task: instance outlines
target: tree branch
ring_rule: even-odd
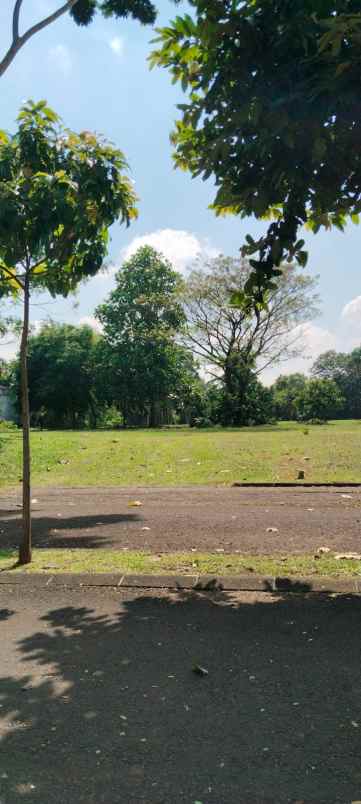
[[[0,266],[1,270],[5,272],[11,279],[14,279],[22,290],[24,290],[24,286],[17,275],[13,274],[7,267],[1,264]]]
[[[27,41],[37,33],[54,22],[65,13],[71,10],[78,0],[69,0],[54,12],[28,29],[22,36],[19,36],[19,17],[22,0],[16,0],[13,16],[13,40],[7,52],[0,63],[0,77],[5,73],[19,51]]]
[[[19,19],[20,11],[23,0],[16,0],[16,1],[13,14],[13,23],[12,27],[13,37],[13,42],[17,40],[19,37]]]

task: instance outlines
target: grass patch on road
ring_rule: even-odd
[[[187,428],[174,430],[97,431],[33,431],[31,435],[32,453],[32,481],[35,486],[180,486],[190,484],[206,485],[210,484],[229,485],[236,481],[261,482],[296,481],[299,468],[305,470],[305,481],[331,482],[336,481],[361,482],[360,458],[361,438],[361,423],[357,421],[337,421],[322,426],[283,422],[277,425],[248,428],[216,429],[201,431]],[[21,430],[0,433],[0,487],[18,486],[21,478]]]
[[[316,559],[311,555],[301,555],[284,557],[256,556],[234,554],[194,553],[167,553],[155,555],[141,551],[124,551],[80,549],[35,549],[33,555],[33,562],[25,567],[16,567],[17,551],[5,550],[0,551],[0,571],[30,572],[43,572],[51,575],[62,572],[71,573],[92,573],[117,572],[128,574],[134,573],[149,574],[236,575],[254,572],[261,575],[292,576],[328,575],[341,577],[361,574],[361,562],[356,560],[337,560],[329,554]]]

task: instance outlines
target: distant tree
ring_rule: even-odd
[[[273,407],[275,418],[288,421],[297,419],[298,415],[296,400],[303,391],[307,383],[307,377],[300,373],[294,373],[292,374],[279,376],[271,387],[273,402]]]
[[[348,418],[361,418],[361,348],[359,347],[348,354],[331,351],[326,352],[320,355],[312,366],[311,372],[313,376],[332,380],[337,384],[344,397],[344,404],[342,415]]]
[[[32,292],[47,290],[54,296],[58,294],[65,296],[75,289],[80,281],[96,274],[102,265],[107,251],[108,227],[118,219],[128,224],[135,213],[135,195],[129,179],[125,173],[127,167],[123,154],[105,141],[88,132],[78,135],[62,128],[58,117],[43,101],[37,104],[30,101],[22,107],[18,120],[18,130],[14,137],[0,130],[0,295],[9,292],[23,297],[23,322],[20,353],[23,439],[23,539],[19,556],[20,564],[31,562],[30,469],[30,433],[27,360],[29,325],[30,296]]]
[[[0,77],[4,74],[22,47],[39,32],[53,23],[63,15],[70,14],[76,24],[80,26],[89,26],[98,11],[105,17],[126,18],[130,16],[144,24],[153,24],[156,17],[156,10],[150,0],[68,0],[48,15],[32,24],[28,29],[20,34],[20,16],[23,0],[11,0],[10,5],[12,9],[12,40],[9,48],[0,62]]]
[[[182,379],[186,357],[184,349],[177,343],[176,338],[184,323],[185,317],[178,297],[182,278],[173,269],[169,262],[149,246],[143,246],[124,264],[116,276],[116,286],[105,303],[97,308],[96,314],[103,326],[113,386],[126,422],[131,423],[138,417],[147,418],[151,427],[159,423],[160,408],[165,405],[171,394],[176,394]]]
[[[87,416],[95,425],[100,413],[98,401],[95,392],[95,356],[97,342],[99,338],[89,326],[78,327],[67,324],[46,323],[39,333],[30,337],[28,347],[28,366],[29,400],[32,423],[53,427],[69,427],[76,428],[83,425]]]
[[[244,426],[266,424],[272,417],[272,392],[261,384],[254,371],[242,361],[242,357],[235,353],[233,357],[233,362],[226,367],[229,372],[229,376],[221,387],[218,405],[216,410],[217,421],[224,426]]]
[[[312,379],[308,381],[296,400],[296,405],[298,413],[298,418],[304,421],[310,421],[315,420],[326,421],[329,419],[335,418],[342,407],[344,400],[339,388],[334,381],[327,379]]]
[[[359,3],[352,0],[294,0],[290,2],[275,0],[191,0],[192,17],[185,11],[160,30],[151,62],[167,68],[175,81],[179,81],[186,95],[172,138],[175,149],[175,163],[195,176],[211,177],[217,189],[213,207],[217,213],[272,220],[265,235],[255,240],[248,235],[244,255],[256,254],[245,290],[260,300],[264,289],[270,287],[282,261],[288,258],[305,265],[307,258],[303,239],[298,240],[298,231],[306,222],[315,231],[335,225],[342,230],[348,217],[357,221],[361,206],[361,160],[358,149],[361,114],[359,78],[360,74],[361,11]]]
[[[252,310],[245,311],[231,304],[232,294],[246,284],[250,270],[249,264],[243,260],[224,257],[219,257],[200,264],[199,268],[191,272],[185,284],[183,302],[187,321],[183,341],[201,361],[205,369],[212,377],[220,379],[232,397],[234,390],[234,374],[238,385],[242,374],[245,390],[247,381],[253,373],[257,376],[266,368],[277,364],[299,354],[303,348],[301,334],[294,328],[317,313],[318,298],[314,291],[316,280],[299,273],[292,267],[284,267],[275,290],[270,294],[268,307],[261,309],[255,304]]]

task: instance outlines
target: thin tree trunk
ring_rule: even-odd
[[[21,392],[22,414],[23,446],[23,540],[19,552],[19,563],[22,565],[31,563],[32,557],[31,528],[31,504],[30,473],[30,422],[29,401],[28,378],[28,357],[27,353],[28,347],[29,319],[29,276],[27,272],[24,283],[24,314],[20,353],[21,371]]]

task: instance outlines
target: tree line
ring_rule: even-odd
[[[124,263],[116,275],[114,289],[96,311],[101,333],[86,325],[45,323],[39,333],[30,335],[28,349],[29,397],[31,422],[34,427],[65,428],[172,425],[176,423],[194,426],[238,426],[262,424],[278,420],[324,421],[330,418],[359,418],[361,413],[361,349],[355,349],[350,355],[327,352],[314,362],[309,379],[303,374],[281,375],[269,389],[259,381],[262,371],[302,352],[302,335],[297,326],[317,311],[316,280],[290,266],[284,268],[266,307],[246,313],[231,303],[232,292],[247,282],[250,268],[246,261],[222,256],[198,262],[184,279],[163,256],[147,245]],[[18,359],[1,369],[1,382],[6,382],[21,405],[20,363]]]

